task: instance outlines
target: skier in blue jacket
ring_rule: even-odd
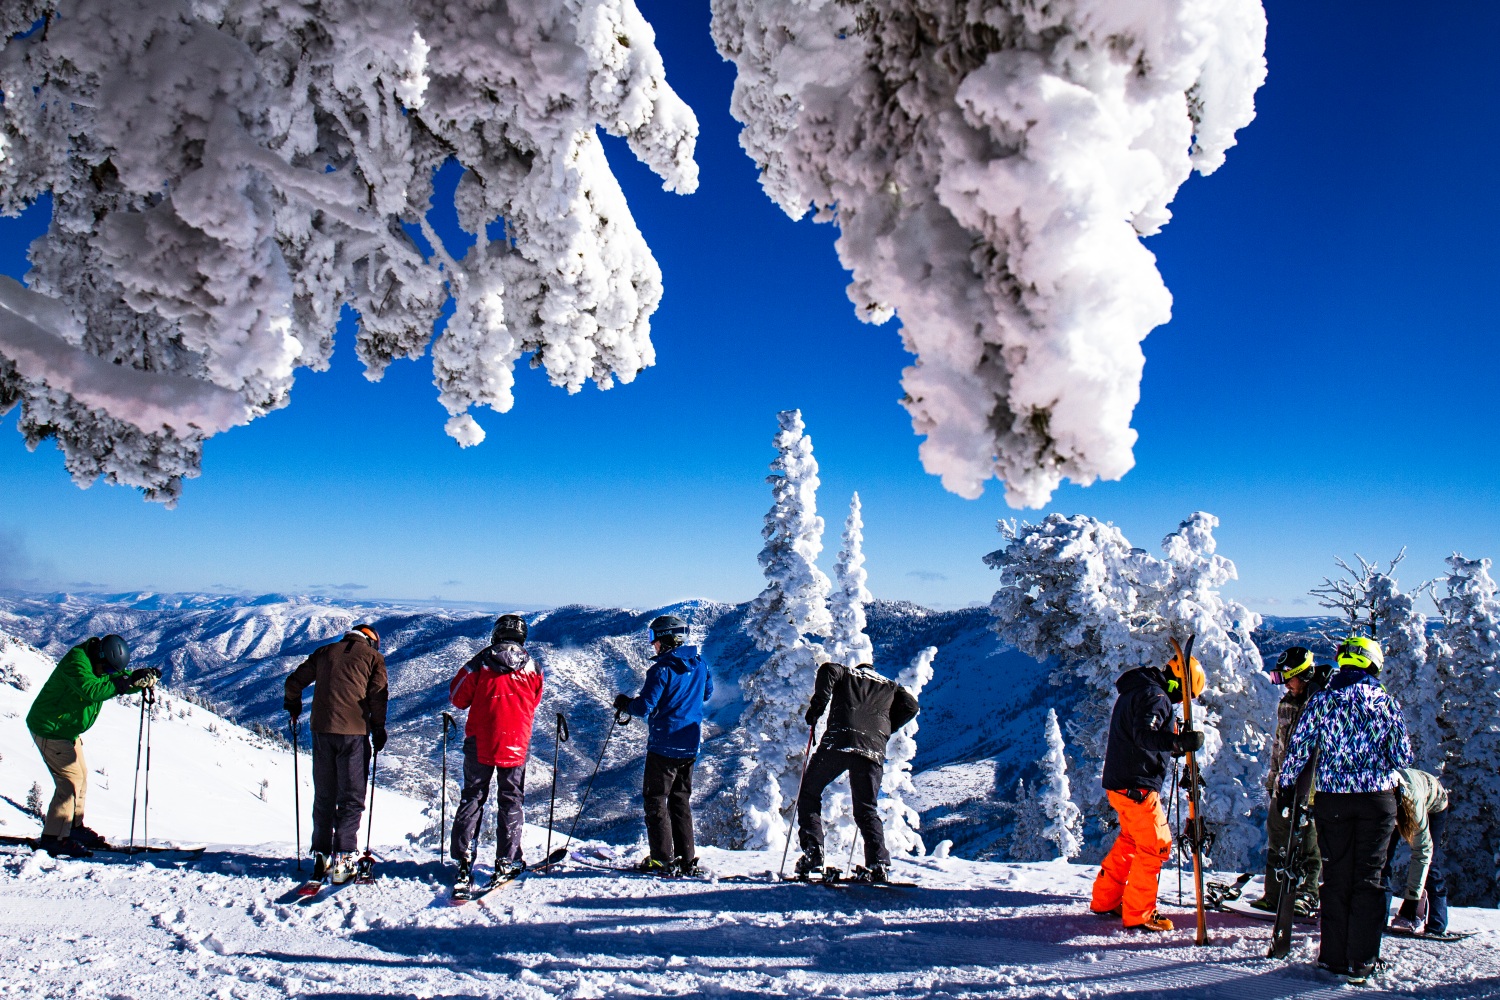
[[[702,873],[695,852],[691,807],[692,773],[699,748],[704,705],[714,693],[708,668],[695,646],[684,645],[689,631],[687,623],[673,615],[655,617],[649,628],[654,656],[639,697],[619,694],[614,701],[615,709],[648,719],[648,742],[643,788],[644,805],[650,854],[639,866],[642,871],[665,875],[696,875]]]

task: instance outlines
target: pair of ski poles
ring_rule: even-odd
[[[141,785],[141,771],[143,743],[145,764],[144,803],[141,813],[143,829],[143,848],[149,845],[149,794],[151,722],[154,718],[154,706],[157,701],[153,685],[141,688],[141,714],[138,727],[137,755],[132,790],[132,805],[129,844],[129,853],[135,854],[135,835],[138,795]]]
[[[298,871],[303,871],[301,847],[300,822],[300,778],[299,769],[300,729],[298,716],[292,714],[289,721],[294,763],[294,818]],[[378,750],[372,754],[369,790],[367,804],[368,821],[366,847],[360,862],[361,876],[368,877],[373,867],[372,843],[373,823],[373,812],[378,764]],[[148,725],[147,772],[149,782],[149,729]],[[445,716],[451,723],[451,717]],[[446,741],[446,727],[444,735]]]

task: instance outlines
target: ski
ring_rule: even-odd
[[[755,876],[735,874],[721,875],[706,872],[701,875],[678,875],[642,871],[634,865],[616,865],[603,858],[595,857],[579,852],[570,852],[569,859],[581,865],[594,870],[617,875],[633,876],[654,879],[659,881],[730,882],[757,882],[766,880]]]
[[[450,894],[449,905],[458,906],[468,902],[480,900],[493,891],[504,888],[518,881],[521,875],[528,873],[530,869],[523,868],[507,875],[499,876],[492,876],[489,881],[481,885],[471,883],[468,887],[464,888],[455,887]]]
[[[1475,935],[1477,931],[1453,932],[1414,932],[1402,930],[1398,930],[1388,926],[1385,931],[1387,935],[1416,940],[1421,940],[1448,943],[1462,941]]]
[[[1308,808],[1319,760],[1319,750],[1315,747],[1295,784],[1291,808],[1290,825],[1282,866],[1273,873],[1279,887],[1278,904],[1268,958],[1284,958],[1290,953],[1296,890],[1303,874],[1302,843],[1311,824]]]
[[[1206,921],[1204,877],[1204,827],[1202,809],[1199,794],[1201,781],[1195,751],[1188,750],[1185,756],[1188,787],[1188,821],[1191,834],[1196,911],[1196,945],[1203,946],[1209,944]],[[1184,732],[1192,729],[1192,711],[1193,689],[1191,665],[1193,648],[1196,636],[1188,636],[1185,649],[1173,636],[1170,642],[1181,668],[1183,721]]]
[[[128,845],[107,845],[102,847],[90,849],[95,853],[132,855],[145,853],[156,854],[173,854],[198,856],[204,853],[207,845],[136,845],[132,847]],[[0,846],[28,847],[34,850],[38,850],[38,838],[4,835],[0,837]]]
[[[917,883],[900,881],[892,881],[876,882],[867,880],[856,875],[846,878],[839,868],[826,868],[816,877],[809,875],[782,876],[781,881],[794,883],[822,885],[834,888],[862,887],[904,889],[919,887]],[[856,872],[864,870],[856,868]]]

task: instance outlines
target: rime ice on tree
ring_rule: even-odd
[[[1259,1],[1069,0],[967,4],[936,0],[865,0],[859,4],[794,0],[713,0],[713,34],[720,51],[738,70],[731,107],[766,193],[794,219],[813,208],[816,220],[836,222],[839,259],[853,276],[847,292],[859,318],[878,323],[899,315],[904,346],[917,358],[902,380],[925,468],[960,496],[975,497],[991,476],[1003,479],[1012,505],[1041,506],[1065,476],[1082,484],[1121,477],[1133,464],[1130,416],[1139,395],[1143,337],[1170,317],[1171,298],[1140,238],[1157,232],[1171,217],[1167,207],[1192,170],[1211,174],[1254,113],[1253,96],[1265,77],[1265,16]]]
[[[862,508],[857,491],[852,498],[842,537],[842,545],[835,568],[835,586],[829,598],[829,606],[832,622],[829,645],[830,659],[850,667],[873,663],[873,646],[866,632],[865,605],[874,598],[866,587],[868,575],[864,567],[865,560],[862,551]]]
[[[823,519],[816,514],[818,467],[798,409],[778,413],[779,430],[774,441],[778,453],[767,479],[773,490],[773,505],[767,513],[762,533],[765,543],[759,555],[767,585],[749,606],[744,627],[759,649],[771,654],[763,666],[740,681],[746,707],[740,722],[753,763],[740,796],[742,826],[750,849],[780,849],[786,835],[783,807],[794,798],[806,741],[803,727],[819,664],[827,658],[822,646],[807,637],[827,635],[832,623],[826,604],[831,582],[815,564],[822,547]]]
[[[1081,853],[1084,845],[1082,812],[1073,801],[1066,771],[1065,745],[1055,709],[1049,707],[1044,727],[1045,754],[1037,762],[1040,779],[1032,786],[1026,786],[1023,779],[1018,779],[1015,806],[1016,816],[1008,847],[1009,856],[1016,861],[1037,861],[1055,858],[1070,859]]]
[[[694,190],[696,119],[667,85],[652,31],[631,0],[557,0],[497,5],[480,0],[192,4],[146,0],[57,0],[7,5],[0,23],[0,211],[10,215],[51,194],[51,229],[31,247],[30,288],[0,278],[0,409],[21,402],[20,428],[30,445],[55,436],[75,479],[84,484],[101,475],[170,502],[198,468],[204,439],[287,404],[295,370],[327,368],[342,305],[359,314],[356,350],[373,380],[396,358],[421,356],[448,301],[455,311],[433,349],[434,378],[453,438],[468,446],[484,436],[468,412],[474,404],[509,410],[515,360],[529,351],[554,384],[576,392],[588,379],[605,388],[654,362],[648,324],[661,296],[660,273],[604,157],[597,129],[620,136],[672,191]],[[459,223],[476,241],[466,253],[445,246],[428,221],[435,169],[451,158],[466,168],[453,200]]]
[[[912,778],[912,764],[917,752],[916,736],[920,719],[914,719],[892,734],[887,746],[887,757],[878,804],[887,848],[892,857],[925,853],[925,848],[920,833],[920,815],[907,801],[917,793]],[[895,679],[917,699],[934,674],[932,663],[939,649],[930,646],[922,649],[908,666]]]

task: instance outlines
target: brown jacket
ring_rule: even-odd
[[[387,671],[383,657],[361,633],[346,633],[342,639],[318,648],[285,681],[286,702],[300,705],[302,689],[310,685],[315,685],[311,715],[312,732],[346,735],[360,735],[385,728],[388,694]]]
[[[1280,772],[1290,743],[1291,736],[1312,691],[1306,689],[1301,697],[1295,696],[1288,690],[1279,701],[1277,708],[1277,722],[1273,740],[1266,786],[1269,794],[1275,796]]]

